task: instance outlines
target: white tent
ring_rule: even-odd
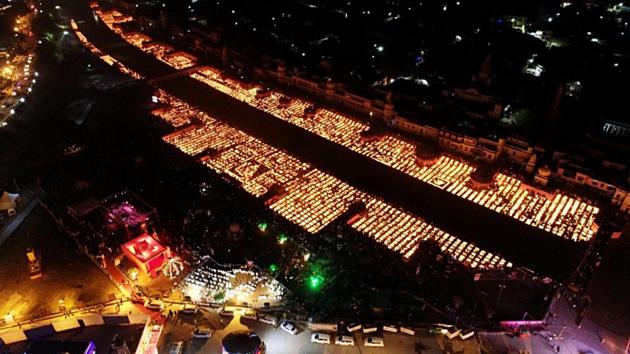
[[[12,194],[5,191],[0,197],[0,211],[5,211],[11,214],[15,213],[15,209],[17,205],[17,201],[19,197],[19,194]]]

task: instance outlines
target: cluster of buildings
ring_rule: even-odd
[[[87,249],[97,253],[97,257],[105,270],[112,263],[128,278],[146,284],[161,276],[167,263],[176,257],[171,253],[170,248],[163,245],[165,238],[153,231],[156,224],[159,220],[157,210],[151,206],[138,196],[130,191],[124,190],[100,200],[89,198],[68,207],[67,211],[72,220],[84,230],[92,230],[92,232],[83,232],[92,235],[84,242]]]

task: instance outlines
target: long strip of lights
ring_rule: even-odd
[[[317,233],[348,210],[352,203],[364,201],[368,213],[350,226],[407,258],[411,257],[417,249],[420,240],[434,240],[443,251],[470,267],[482,269],[513,266],[502,258],[480,249],[472,244],[460,240],[428,224],[418,217],[405,212],[354,188],[331,176],[223,123],[163,92],[159,92],[160,101],[170,102],[170,108],[160,108],[160,116],[176,116],[179,111],[182,116],[193,115],[203,121],[203,125],[186,126],[173,134],[167,135],[164,140],[192,156],[204,155],[199,159],[213,170],[230,175],[241,183],[243,188],[254,196],[263,196],[273,184],[283,187],[286,192],[268,207],[311,233]]]
[[[131,69],[130,69],[125,66],[120,62],[114,58],[109,55],[105,54],[92,44],[79,29],[75,21],[71,19],[71,27],[79,40],[83,45],[86,48],[91,52],[96,55],[102,60],[110,65],[118,68],[121,72],[130,76],[136,79],[142,79],[143,77],[139,74]]]
[[[204,67],[189,75],[222,92],[293,124],[418,179],[432,184],[449,192],[485,207],[510,216],[520,221],[574,241],[589,241],[595,232],[595,217],[599,209],[588,201],[557,193],[551,199],[544,195],[533,191],[515,178],[499,173],[496,182],[487,189],[476,190],[470,187],[470,178],[474,168],[466,163],[443,156],[437,164],[428,167],[415,164],[415,145],[400,138],[388,135],[369,141],[361,138],[361,134],[368,129],[367,125],[351,118],[326,109],[318,109],[312,118],[306,115],[304,111],[313,105],[301,99],[289,99],[280,93],[273,91],[257,98],[258,87],[246,86],[232,79],[224,77],[215,69]]]
[[[132,16],[126,16],[115,10],[109,11],[104,11],[96,8],[95,12],[100,19],[112,30],[128,42],[148,53],[153,55],[161,61],[179,70],[191,67],[197,65],[197,58],[193,55],[180,51],[176,51],[171,47],[163,43],[157,42],[147,35],[137,32],[126,32],[121,29],[122,24],[133,21]]]

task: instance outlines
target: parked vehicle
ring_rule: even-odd
[[[336,345],[349,346],[354,346],[354,339],[352,336],[348,335],[337,335],[335,339],[335,343]]]
[[[153,311],[160,311],[164,309],[164,304],[162,301],[153,299],[151,299],[146,301],[145,302],[144,304],[145,308],[146,308]]]
[[[347,331],[351,333],[355,331],[361,330],[362,326],[360,323],[356,323],[352,322],[347,325]]]
[[[366,334],[371,333],[377,332],[378,329],[376,325],[370,324],[365,324],[367,325],[363,325],[362,331]]]
[[[400,328],[400,332],[409,335],[414,336],[415,334],[415,330],[407,327],[401,326]]]
[[[270,315],[266,315],[266,314],[260,317],[259,316],[259,321],[263,323],[268,324],[273,326],[277,326],[278,322],[278,319],[275,317]]]
[[[324,333],[313,333],[311,336],[311,342],[315,343],[324,344],[330,344],[331,342],[331,335]]]
[[[255,310],[247,309],[242,316],[242,318],[252,320],[256,320],[258,319],[258,315],[256,311]]]
[[[395,325],[390,324],[387,324],[383,325],[383,331],[385,331],[393,333],[397,333],[398,331],[398,327]]]
[[[179,342],[173,342],[170,347],[169,352],[169,354],[183,354],[184,344],[182,341],[177,341]]]
[[[219,313],[220,316],[229,317],[234,317],[234,312],[233,310],[229,310],[224,307],[220,309],[218,313]]]
[[[295,324],[289,321],[283,321],[280,326],[283,330],[292,335],[296,335],[298,331],[298,330]]]
[[[475,333],[474,330],[470,329],[466,330],[465,330],[460,333],[460,337],[462,340],[466,340],[474,336]]]
[[[193,338],[202,338],[206,339],[211,337],[213,332],[213,330],[209,328],[202,328],[198,327],[193,330]]]
[[[369,336],[364,339],[364,345],[368,347],[384,347],[384,341],[383,337],[377,336]]]
[[[199,310],[198,306],[193,304],[185,304],[180,311],[181,313],[186,314],[194,314],[198,312]]]

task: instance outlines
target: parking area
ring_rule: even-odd
[[[468,354],[479,353],[474,341],[465,342],[457,340],[446,343],[442,338],[424,333],[417,333],[413,336],[403,334],[383,333],[385,347],[366,347],[363,342],[365,334],[358,331],[352,333],[355,342],[355,346],[343,346],[331,344],[317,344],[310,341],[311,331],[298,324],[299,330],[296,335],[292,335],[281,329],[255,320],[242,318],[243,310],[236,310],[233,317],[220,317],[216,311],[204,309],[195,315],[180,315],[168,324],[164,334],[160,353],[168,354],[171,343],[178,341],[185,342],[185,354],[206,353],[220,353],[222,339],[229,333],[239,330],[250,330],[256,332],[265,344],[268,354],[342,354],[361,353],[366,354],[389,353],[419,353],[434,354],[443,353],[444,346],[451,346],[455,352]],[[213,328],[214,332],[210,338],[204,339],[191,337],[195,326]]]

